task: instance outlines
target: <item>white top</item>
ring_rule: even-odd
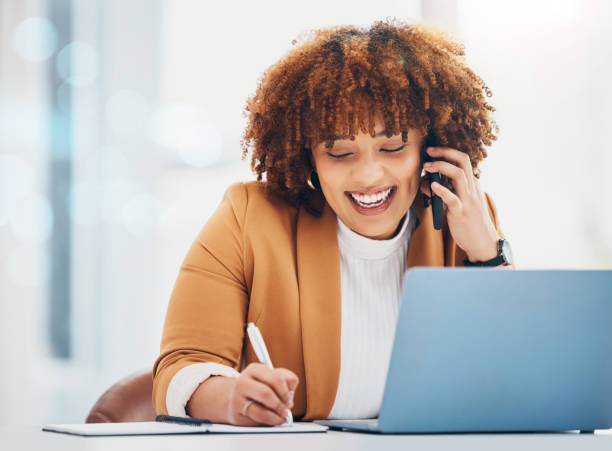
[[[389,240],[375,240],[364,237],[352,231],[338,217],[338,239],[341,268],[341,357],[339,383],[334,404],[328,418],[333,419],[377,418],[381,406],[384,387],[393,343],[401,296],[402,280],[406,267],[409,242],[417,220],[414,211],[410,210],[404,219],[399,233]],[[238,377],[239,372],[228,366],[210,362],[189,365],[176,372],[169,385],[166,397],[166,404],[169,416],[186,416],[185,406],[198,385],[211,375]]]
[[[339,383],[334,404],[328,418],[335,419],[376,418],[380,409],[394,337],[401,296],[402,278],[406,268],[409,240],[414,228],[415,214],[410,214],[403,222],[398,234],[387,240],[370,239],[353,232],[338,218],[338,238],[341,268],[341,319],[341,359]]]

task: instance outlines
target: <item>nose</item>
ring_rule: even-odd
[[[364,152],[362,158],[360,158],[353,170],[353,180],[359,185],[365,188],[375,186],[380,183],[383,179],[385,171],[384,167],[375,152],[367,151],[369,152]]]

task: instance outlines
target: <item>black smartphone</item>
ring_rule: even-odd
[[[428,180],[430,188],[431,198],[431,204],[432,208],[434,229],[439,230],[442,228],[442,218],[443,204],[442,199],[431,191],[431,183],[435,181],[441,185],[441,176],[439,172],[433,173],[428,172]],[[423,149],[424,161],[427,162],[444,160],[443,158],[437,157],[435,158],[430,156],[426,151],[427,147],[435,147],[437,144],[434,134],[430,131],[426,137]]]

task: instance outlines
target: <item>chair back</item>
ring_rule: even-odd
[[[132,374],[117,382],[104,392],[93,406],[86,419],[85,423],[126,422],[155,421],[156,414],[152,400],[152,394],[153,384],[152,373],[150,369],[146,369]]]

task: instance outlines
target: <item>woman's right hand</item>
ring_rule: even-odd
[[[241,372],[239,378],[232,378],[233,383],[230,389],[227,416],[230,424],[244,426],[279,425],[285,423],[288,410],[293,407],[293,398],[299,379],[292,371],[282,368],[271,369],[261,363],[251,363]],[[252,401],[248,407],[243,416],[242,411],[248,401]]]

